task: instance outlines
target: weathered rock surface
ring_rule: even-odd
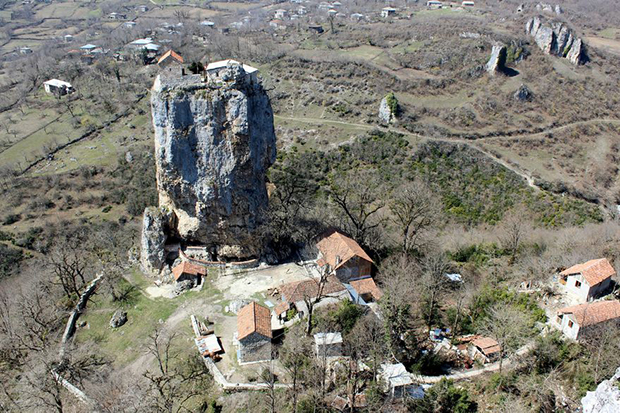
[[[200,76],[168,77],[160,75],[153,86],[151,99],[153,123],[155,130],[155,154],[160,211],[170,211],[171,220],[158,219],[154,213],[145,211],[143,239],[143,259],[155,268],[161,259],[162,239],[152,234],[157,230],[164,229],[166,234],[189,244],[205,245],[216,259],[242,259],[259,256],[263,245],[260,230],[268,200],[266,186],[266,171],[275,159],[275,136],[272,111],[269,99],[262,86],[239,65],[231,65],[220,74],[217,80],[203,81]]]
[[[110,327],[115,328],[121,327],[123,325],[127,322],[127,314],[124,310],[118,309],[113,315],[110,321]]]
[[[615,413],[620,412],[620,390],[619,386],[620,374],[620,369],[619,367],[613,377],[608,380],[605,380],[598,385],[595,391],[589,391],[581,400],[583,411],[583,413]]]
[[[493,45],[491,55],[489,60],[486,65],[486,71],[492,75],[503,70],[505,66],[506,59],[507,53],[507,49],[505,45],[497,44]]]
[[[522,84],[521,85],[513,95],[514,99],[523,102],[529,101],[533,100],[533,93],[526,85]]]
[[[544,53],[561,57],[566,58],[573,64],[578,65],[587,62],[587,56],[584,44],[581,39],[576,36],[573,30],[561,22],[547,22],[542,17],[538,16],[529,20],[526,24],[526,33],[532,36],[538,46]]]
[[[141,260],[142,268],[148,273],[158,273],[164,265],[166,257],[165,249],[164,249],[168,234],[173,220],[172,213],[164,208],[149,207],[144,210],[141,243]]]
[[[386,123],[390,123],[394,121],[396,113],[395,115],[392,110],[388,102],[388,95],[381,100],[379,111],[379,117],[381,122]]]

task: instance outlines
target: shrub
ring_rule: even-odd
[[[21,218],[22,218],[20,214],[8,214],[10,215],[6,216],[2,222],[3,225],[10,225],[17,222],[21,220]]]
[[[18,269],[19,265],[23,258],[23,253],[20,249],[11,248],[3,244],[0,244],[0,279],[10,275],[14,273]]]
[[[471,397],[466,389],[455,387],[453,381],[444,379],[439,382],[427,390],[423,399],[410,401],[408,405],[410,412],[423,413],[468,413],[477,411],[477,404]]]

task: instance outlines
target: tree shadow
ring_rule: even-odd
[[[509,77],[514,77],[520,74],[518,71],[512,68],[507,67],[503,67],[501,71],[502,74]]]

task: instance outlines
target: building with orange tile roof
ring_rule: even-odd
[[[612,277],[616,275],[616,271],[605,257],[600,259],[595,259],[579,264],[573,266],[561,272],[560,273],[560,283],[563,284],[566,291],[580,302],[586,302],[602,296],[610,289],[612,281]]]
[[[501,347],[497,341],[489,337],[480,336],[476,336],[470,341],[469,355],[473,360],[477,360],[483,363],[488,363],[499,359]]]
[[[320,267],[325,268],[336,275],[340,281],[347,282],[353,278],[359,278],[371,275],[373,261],[355,240],[333,229],[316,244],[319,251],[319,256],[317,263]]]
[[[181,66],[184,62],[184,59],[178,54],[172,50],[169,50],[161,56],[158,60],[157,64],[161,67],[166,67],[171,64],[181,64]]]
[[[272,337],[271,322],[271,315],[269,309],[254,302],[253,302],[240,309],[237,315],[237,333],[236,338],[239,344],[238,360],[241,362],[251,362],[271,359],[271,341]]]
[[[362,300],[367,303],[380,300],[379,299],[383,296],[383,292],[379,288],[371,277],[367,277],[359,279],[353,280],[349,283],[351,286]]]
[[[207,269],[204,267],[194,263],[187,261],[183,261],[172,269],[173,276],[175,281],[179,282],[189,280],[194,281],[199,285],[201,278],[207,276]]]
[[[577,340],[585,335],[595,327],[611,323],[616,323],[620,324],[620,301],[614,300],[609,301],[601,301],[586,303],[568,307],[558,310],[557,317],[555,321],[557,325],[567,337]]]

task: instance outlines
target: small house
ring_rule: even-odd
[[[149,9],[147,5],[140,5],[139,7],[138,5],[138,10],[143,13],[147,12]]]
[[[275,11],[274,18],[277,19],[284,20],[288,15],[288,11],[283,9],[279,9]]]
[[[207,76],[211,78],[216,78],[220,77],[221,73],[230,66],[235,65],[240,65],[245,72],[248,79],[252,82],[258,82],[258,69],[248,65],[244,64],[232,59],[228,59],[226,60],[218,61],[209,63],[206,67]]]
[[[493,339],[489,337],[476,336],[470,343],[469,350],[469,355],[472,359],[486,364],[495,361],[499,359],[500,353],[501,348],[498,342]]]
[[[288,321],[288,312],[291,308],[291,304],[288,302],[282,301],[275,306],[273,310],[273,315],[277,321],[280,325],[284,325],[285,322]]]
[[[412,375],[408,372],[402,363],[397,363],[395,364],[381,364],[381,369],[379,376],[385,385],[385,391],[395,398],[401,398],[410,393],[410,387],[415,387],[414,384]]]
[[[123,26],[129,29],[133,29],[136,25],[136,22],[134,21],[128,21],[123,24]]]
[[[564,308],[559,310],[555,322],[564,335],[574,340],[578,340],[597,327],[604,326],[613,323],[620,324],[620,301],[615,300],[611,301],[601,301],[582,304]]]
[[[317,34],[320,34],[324,32],[324,30],[322,26],[318,25],[309,25],[308,27],[308,31],[313,32]]]
[[[73,42],[74,38],[73,35],[68,34],[63,36],[64,40],[65,43],[69,43]]]
[[[270,309],[253,302],[240,309],[237,315],[237,335],[236,339],[239,345],[238,354],[238,358],[239,362],[250,362],[270,360],[272,356],[271,350],[271,341],[272,337]]]
[[[337,231],[331,231],[316,244],[319,251],[319,256],[317,262],[318,266],[324,268],[327,266],[326,270],[336,275],[340,281],[347,282],[351,279],[361,278],[370,276],[373,262],[366,252],[360,247],[358,243],[349,237]]]
[[[309,279],[285,284],[280,287],[282,301],[290,304],[290,306],[295,308],[301,318],[305,317],[308,313],[306,301],[315,299],[319,293],[319,279]],[[347,288],[333,275],[327,278],[322,288],[321,295],[321,305],[336,303],[349,298]]]
[[[90,54],[95,52],[95,50],[100,49],[101,49],[101,47],[97,45],[91,44],[87,44],[85,45],[80,47],[80,51],[81,50],[83,54]]]
[[[473,8],[475,5],[474,1],[469,1],[465,0],[467,1],[463,1],[461,5],[466,8]]]
[[[33,51],[30,47],[24,46],[19,48],[19,53],[23,55],[25,55],[33,53]]]
[[[559,281],[564,287],[567,293],[571,295],[580,302],[585,302],[590,301],[603,295],[609,290],[612,284],[612,278],[616,273],[614,269],[606,258],[589,260],[587,262],[575,265],[561,272]]]
[[[161,56],[158,60],[157,65],[162,68],[175,69],[180,69],[182,75],[184,74],[183,65],[184,61],[182,57],[178,54],[172,50],[169,50]]]
[[[45,92],[49,94],[53,94],[57,96],[61,96],[73,93],[75,90],[71,84],[67,82],[60,80],[56,79],[52,79],[44,82],[44,88]]]
[[[320,333],[314,334],[315,346],[315,350],[316,356],[320,358],[325,357],[338,357],[342,355],[342,344],[343,340],[340,331],[335,333]]]
[[[200,22],[200,26],[204,27],[213,28],[215,25],[215,23],[211,21],[205,20]]]
[[[370,276],[367,277],[353,280],[349,283],[355,293],[356,297],[352,300],[358,304],[363,304],[377,301],[383,296],[383,292],[379,288],[374,281]]]
[[[434,0],[430,0],[428,1],[427,2],[427,7],[431,9],[440,9],[444,6],[443,5],[441,1]]]
[[[183,261],[172,269],[173,277],[176,282],[191,281],[196,285],[200,285],[202,278],[207,276],[207,269],[200,265],[187,261]]]
[[[358,21],[358,22],[364,19],[364,15],[360,13],[354,13],[350,15],[350,19],[354,21]]]
[[[395,16],[397,11],[395,8],[389,7],[384,7],[381,11],[381,16],[382,18],[386,18],[390,17]]]

